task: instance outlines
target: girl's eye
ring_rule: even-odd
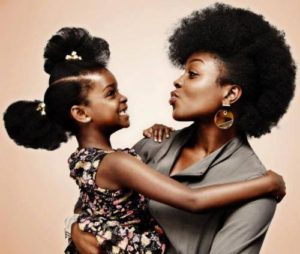
[[[188,72],[189,78],[193,78],[197,76],[198,76],[198,74],[192,71],[190,71]]]
[[[114,96],[115,94],[115,90],[110,90],[109,92],[108,90],[107,97]]]

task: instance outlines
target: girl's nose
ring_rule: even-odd
[[[121,95],[120,100],[121,103],[126,103],[128,101],[127,97],[121,94],[119,95]]]

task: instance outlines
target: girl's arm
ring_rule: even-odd
[[[155,142],[159,142],[160,143],[165,138],[169,138],[171,133],[171,132],[175,131],[175,129],[162,124],[155,124],[150,127],[144,130],[143,133],[144,137],[148,138],[152,138]]]
[[[282,177],[273,172],[269,171],[267,175],[251,180],[227,184],[223,184],[206,187],[192,189],[162,174],[151,168],[132,156],[122,152],[115,152],[105,156],[98,168],[96,179],[96,184],[100,184],[104,178],[122,188],[127,188],[132,189],[150,198],[177,208],[193,212],[200,212],[233,204],[246,201],[263,196],[267,194],[271,194],[277,197],[280,201],[285,194],[285,186]]]

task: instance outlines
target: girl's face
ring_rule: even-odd
[[[119,129],[124,128],[129,126],[129,116],[126,112],[127,108],[127,98],[119,92],[117,82],[113,74],[108,70],[103,68],[96,72],[95,72],[90,76],[93,81],[93,86],[87,95],[88,105],[84,107],[86,107],[86,111],[91,119],[91,123],[97,128],[103,131],[113,132]]]
[[[185,66],[183,74],[174,82],[175,90],[171,92],[170,104],[173,106],[173,119],[181,121],[194,121],[207,119],[212,120],[215,113],[220,109],[224,95],[224,90],[222,86],[218,84],[218,79],[223,68],[221,62],[212,54],[203,52],[201,53],[198,52],[191,55],[188,59]]]

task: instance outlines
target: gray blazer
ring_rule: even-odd
[[[276,203],[274,199],[268,197],[264,197],[247,203],[203,213],[195,214],[183,211],[155,201],[151,200],[149,206],[152,214],[164,229],[171,244],[168,253],[187,254],[254,254],[258,253],[261,247],[265,236],[275,211]],[[265,169],[256,155],[253,151],[246,139],[238,138],[234,138],[228,142],[205,158],[172,177],[174,179],[193,188],[210,185],[250,179],[263,175],[265,173]],[[193,125],[173,133],[170,138],[160,144],[148,139],[143,139],[137,143],[134,147],[136,151],[148,165],[158,170],[163,174],[168,175],[183,145],[191,135]]]

